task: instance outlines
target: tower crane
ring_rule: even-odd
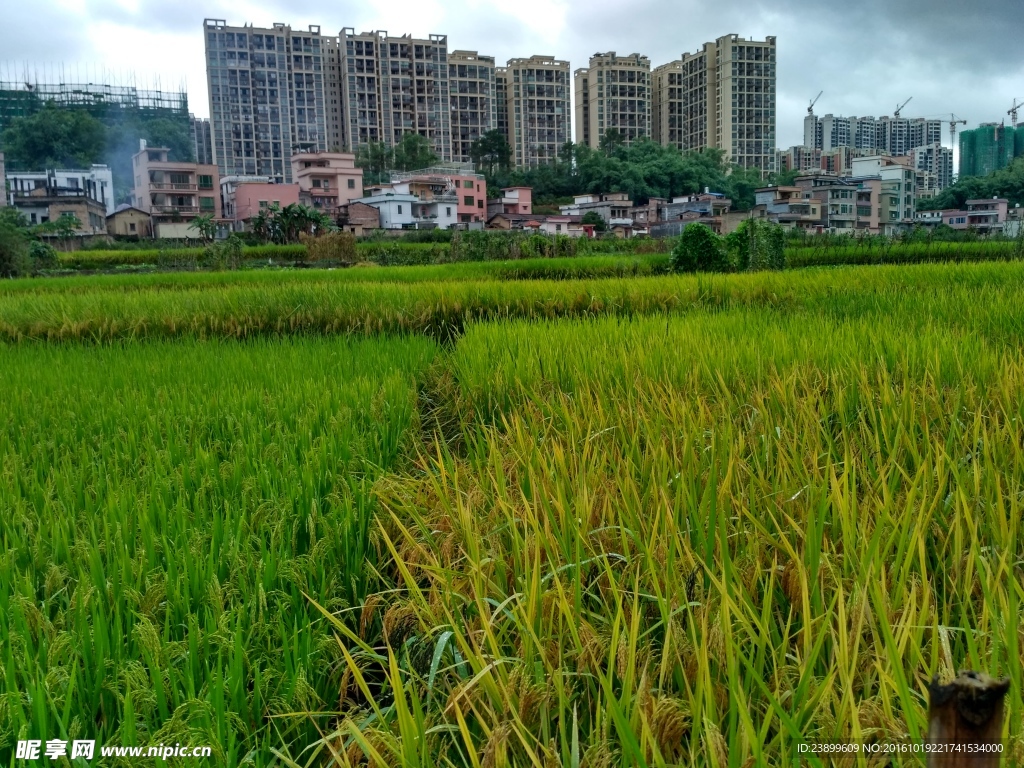
[[[955,114],[951,113],[950,116],[949,127],[950,131],[951,145],[955,150],[956,144],[957,124],[965,124],[966,126],[967,120],[958,118]]]
[[[1020,107],[1024,107],[1024,102],[1018,102],[1018,100],[1014,98],[1013,104],[1011,108],[1007,113],[1011,117],[1012,125],[1015,129],[1017,126],[1017,120],[1018,110]]]
[[[896,108],[894,112],[894,116],[899,119],[900,113],[903,107],[905,107],[913,97],[909,97],[908,99],[898,106]]]
[[[819,94],[811,100],[807,109],[807,113],[810,115],[813,115],[813,108],[817,101],[823,93],[823,91],[819,91]]]

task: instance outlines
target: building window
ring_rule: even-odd
[[[136,224],[130,221],[129,226],[129,231],[134,233],[135,231],[136,233]]]
[[[467,206],[472,206],[475,204],[475,200],[473,196],[464,196],[464,204]]]
[[[212,175],[199,175],[198,178],[198,185],[199,189],[213,189],[213,179]]]
[[[450,205],[449,207],[446,207],[446,215],[447,217],[451,217],[452,213]]]
[[[209,212],[214,210],[214,199],[211,197],[204,197],[199,198],[200,206],[200,210]]]
[[[397,207],[397,212],[398,214],[402,214],[403,212],[403,206],[400,204],[398,204]]]
[[[481,209],[484,207],[483,204],[483,199],[479,199],[478,201],[477,199],[477,206],[480,210]]]
[[[260,209],[264,209],[268,208],[268,201],[266,200],[260,200],[259,203],[259,207]]]
[[[350,189],[354,189],[355,187],[355,180],[351,178],[347,180],[349,190]]]
[[[465,180],[463,183],[464,188],[467,189],[473,189],[474,184],[472,180]]]

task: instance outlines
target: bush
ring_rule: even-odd
[[[13,277],[25,274],[31,270],[31,262],[28,241],[24,233],[20,230],[13,226],[8,226],[5,222],[0,222],[0,277]]]
[[[693,223],[686,226],[678,239],[672,252],[671,261],[674,270],[678,272],[724,272],[728,270],[728,262],[722,239],[707,226],[700,223]]]
[[[33,271],[56,269],[59,265],[58,255],[55,249],[48,244],[40,241],[32,241],[29,247],[28,255],[32,266]]]
[[[300,236],[301,243],[306,246],[309,261],[318,264],[331,263],[349,266],[357,261],[355,237],[350,233],[338,231],[316,237]]]
[[[778,270],[785,267],[785,256],[786,234],[782,227],[763,219],[750,218],[742,222],[736,230],[725,238],[733,267],[739,271],[752,271],[768,269]]]

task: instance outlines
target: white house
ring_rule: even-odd
[[[30,172],[7,173],[7,179],[11,193],[25,193],[40,189],[58,189],[70,196],[82,196],[101,203],[106,209],[106,216],[112,215],[116,207],[114,199],[112,172],[108,165],[94,164],[88,169],[69,170],[64,169]]]
[[[443,198],[430,200],[424,199],[417,195],[383,191],[379,193],[352,201],[365,204],[375,208],[379,211],[381,229],[430,229],[434,228],[447,229],[453,226],[458,220],[457,202]]]

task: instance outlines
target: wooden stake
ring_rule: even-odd
[[[996,680],[984,673],[961,671],[958,677],[946,685],[940,685],[937,674],[929,687],[930,701],[928,743],[938,748],[928,753],[927,768],[995,768],[1000,765],[1002,728],[1004,715],[1004,697],[1010,685],[1010,679]],[[965,748],[958,752],[956,745]]]

